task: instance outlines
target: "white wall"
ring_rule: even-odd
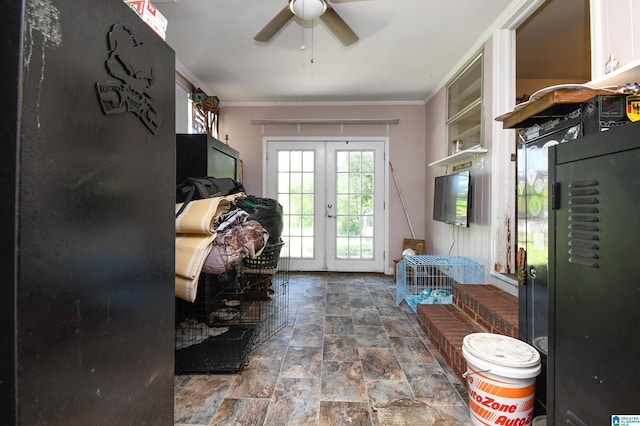
[[[175,114],[175,121],[176,133],[190,133],[188,123],[188,111],[189,107],[188,98],[189,92],[187,89],[177,82],[176,81],[175,88],[175,97],[176,101]]]

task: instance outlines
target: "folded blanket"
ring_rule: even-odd
[[[232,202],[235,198],[239,198],[237,193],[223,197],[206,198],[189,202],[182,213],[175,219],[176,234],[180,234],[184,233],[191,234],[214,234],[215,224],[219,217],[229,211]],[[182,203],[178,203],[175,207],[176,212],[182,207]]]
[[[228,211],[233,200],[246,197],[244,193],[237,193],[221,197],[217,197],[191,201],[176,219],[175,260],[176,273],[175,284],[175,292],[176,296],[190,302],[194,302],[196,297],[198,280],[205,260],[211,249],[211,244],[216,237],[215,224],[219,217]],[[182,202],[176,205],[176,212],[181,208]]]

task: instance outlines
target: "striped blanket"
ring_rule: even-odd
[[[194,302],[196,298],[198,281],[204,262],[212,247],[212,243],[216,237],[215,224],[219,217],[229,211],[232,201],[247,196],[243,193],[237,193],[221,197],[217,197],[191,201],[176,219],[175,260],[176,271],[175,282],[175,293],[177,297],[190,302]],[[182,204],[178,202],[175,208],[177,213]]]

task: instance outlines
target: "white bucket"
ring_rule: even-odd
[[[487,333],[474,333],[466,336],[463,340],[462,352],[467,364],[466,378],[469,392],[470,415],[473,424],[478,426],[495,425],[509,425],[518,426],[532,424],[535,398],[535,383],[537,375],[541,372],[540,355],[535,348],[520,340],[502,335]]]

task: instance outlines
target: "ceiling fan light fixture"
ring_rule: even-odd
[[[327,6],[324,0],[291,0],[289,7],[292,13],[304,20],[312,20],[317,18],[323,14],[327,10]]]

